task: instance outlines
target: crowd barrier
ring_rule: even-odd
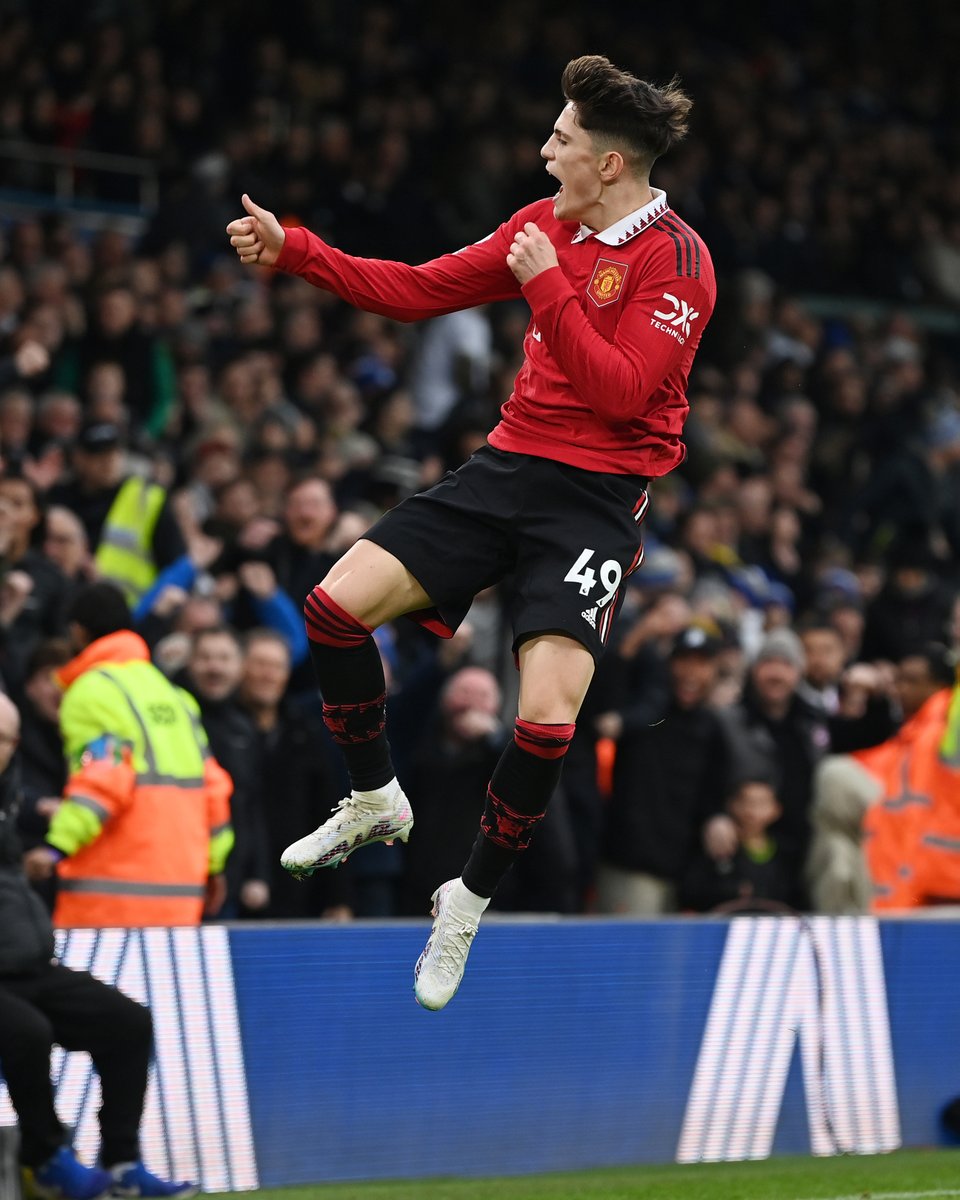
[[[484,920],[460,994],[441,1014],[419,1010],[412,996],[412,970],[428,930],[423,922],[207,927],[196,930],[74,931],[60,940],[64,961],[108,980],[152,1007],[158,1036],[143,1125],[144,1156],[151,1168],[172,1177],[198,1177],[208,1192],[351,1179],[518,1173],[673,1160],[684,1162],[761,1158],[773,1153],[870,1153],[945,1141],[938,1113],[960,1090],[960,921],[745,917],[721,920]],[[53,1065],[61,1117],[74,1128],[82,1158],[96,1153],[99,1086],[85,1055],[56,1052]],[[0,1126],[15,1120],[5,1092],[0,1093]]]

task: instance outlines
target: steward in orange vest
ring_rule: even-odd
[[[29,853],[26,866],[34,877],[42,873],[41,861],[58,862],[59,886],[54,918],[56,926],[129,927],[195,925],[223,899],[222,873],[233,842],[230,814],[231,779],[210,754],[195,699],[174,685],[151,663],[147,644],[131,628],[127,603],[115,585],[101,582],[89,586],[75,598],[69,614],[71,635],[81,651],[57,676],[65,690],[59,719],[70,771],[63,802],[51,822],[45,845]]]
[[[863,822],[865,854],[874,889],[873,910],[902,909],[960,900],[960,684],[949,690],[953,677],[944,648],[932,646],[904,658],[898,668],[898,689],[907,719],[896,735],[878,746],[857,752],[852,756],[883,785],[883,796],[866,811]]]

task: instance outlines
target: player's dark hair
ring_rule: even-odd
[[[132,629],[133,625],[130,610],[123,594],[118,587],[104,580],[88,585],[79,591],[68,607],[66,615],[67,623],[77,623],[93,641],[120,631]]]
[[[563,72],[562,87],[564,98],[576,105],[576,122],[594,137],[606,138],[620,143],[634,154],[638,165],[648,170],[652,163],[686,135],[692,101],[681,89],[676,77],[660,88],[617,68],[603,55],[586,55],[570,61]]]

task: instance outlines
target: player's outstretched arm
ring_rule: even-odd
[[[358,308],[402,321],[420,320],[520,295],[520,285],[505,260],[519,215],[479,242],[416,266],[392,261],[361,258],[343,253],[303,227],[281,228],[274,214],[259,207],[245,194],[242,200],[248,215],[234,220],[226,227],[232,244],[242,263],[274,266],[333,293]]]
[[[244,194],[241,200],[248,215],[231,221],[225,229],[243,265],[253,265],[271,266],[276,263],[285,240],[285,232],[274,214],[254,203],[248,195]]]

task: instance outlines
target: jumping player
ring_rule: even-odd
[[[442,636],[451,636],[478,591],[511,574],[510,613],[521,678],[515,733],[490,780],[480,831],[461,878],[442,884],[433,897],[434,927],[415,969],[415,996],[423,1007],[440,1010],[456,993],[479,920],[504,873],[527,844],[555,789],[581,704],[615,617],[624,579],[642,562],[640,526],[647,504],[647,483],[682,462],[687,374],[715,301],[715,277],[707,247],[648,181],[652,163],[685,135],[691,102],[675,83],[659,88],[622,71],[599,55],[571,60],[562,76],[565,105],[540,153],[560,190],[518,212],[482,241],[419,266],[350,257],[302,228],[282,229],[274,215],[243,196],[246,214],[226,227],[241,262],[287,270],[367,311],[409,322],[522,295],[533,313],[524,338],[525,359],[489,443],[432,488],[397,505],[343,556],[305,601],[306,624],[328,727],[344,751],[353,789],[323,825],[285,850],[282,864],[296,876],[336,864],[364,843],[409,837],[412,810],[395,777],[385,732],[385,681],[372,630],[405,613]]]

